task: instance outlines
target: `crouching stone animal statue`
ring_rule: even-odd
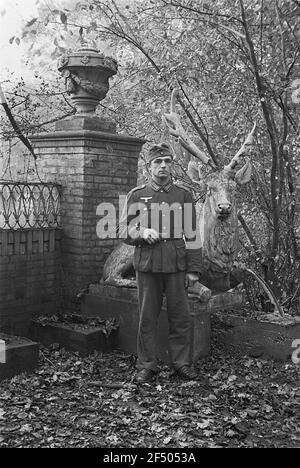
[[[252,142],[255,126],[238,152],[224,168],[218,168],[190,139],[182,127],[179,116],[175,111],[175,103],[177,90],[172,92],[171,103],[171,112],[164,117],[171,134],[177,138],[183,147],[187,150],[199,161],[203,164],[210,165],[212,170],[205,181],[199,175],[195,179],[195,160],[190,162],[187,173],[191,179],[205,190],[205,200],[203,204],[198,204],[199,224],[200,235],[202,246],[202,268],[200,280],[189,291],[190,295],[198,297],[200,302],[207,302],[212,293],[219,293],[228,291],[244,281],[247,275],[255,276],[277,310],[282,311],[274,295],[266,283],[254,272],[247,268],[235,268],[235,263],[238,244],[238,224],[236,200],[237,187],[248,183],[251,179],[252,167],[248,158],[245,163],[238,171],[237,167],[243,156],[245,156]],[[103,283],[123,287],[135,287],[134,271],[132,263],[134,247],[121,242],[108,258],[104,266],[103,277]]]

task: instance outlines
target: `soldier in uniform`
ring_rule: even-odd
[[[168,344],[171,363],[177,376],[186,380],[193,380],[196,376],[190,365],[189,359],[190,349],[189,337],[190,325],[189,308],[187,296],[187,287],[192,285],[198,280],[201,267],[201,250],[197,244],[196,212],[190,192],[172,183],[171,169],[173,162],[173,154],[167,143],[161,143],[151,147],[145,159],[152,177],[148,184],[137,187],[129,192],[127,199],[127,205],[121,218],[121,227],[126,230],[126,242],[135,245],[133,264],[136,271],[138,298],[140,316],[137,343],[137,371],[134,378],[135,383],[143,383],[153,380],[158,371],[155,350],[157,323],[162,304],[163,293],[166,297],[169,326]]]

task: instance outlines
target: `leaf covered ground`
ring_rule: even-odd
[[[243,356],[224,356],[222,352],[215,349],[211,356],[199,362],[196,367],[201,380],[192,382],[182,382],[170,377],[168,366],[162,366],[162,371],[154,383],[137,386],[132,383],[134,371],[134,357],[117,352],[109,354],[97,354],[84,358],[54,346],[50,349],[42,348],[40,352],[40,367],[31,375],[22,375],[0,383],[0,447],[115,447],[130,448],[141,447],[152,448],[239,447],[300,447],[300,390],[299,385],[300,365],[258,360]]]

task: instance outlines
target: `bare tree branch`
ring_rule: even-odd
[[[11,111],[6,101],[6,100],[0,84],[0,101],[9,120],[12,126],[18,137],[27,148],[36,160],[36,156],[33,148],[29,140],[24,136],[19,127],[19,126],[11,112]]]

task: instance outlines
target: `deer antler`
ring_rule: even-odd
[[[193,142],[189,137],[183,127],[180,120],[180,116],[176,113],[175,109],[176,103],[176,98],[179,92],[178,88],[172,91],[171,99],[170,114],[164,114],[163,117],[164,120],[169,129],[170,134],[178,139],[181,145],[193,155],[200,160],[205,164],[210,164],[211,159],[204,154]]]
[[[253,143],[253,135],[255,131],[256,127],[256,123],[255,123],[251,131],[248,135],[245,141],[240,149],[232,159],[230,163],[224,167],[225,172],[226,171],[230,171],[234,170],[236,166],[239,162],[241,157],[245,155],[247,152],[249,148]]]

